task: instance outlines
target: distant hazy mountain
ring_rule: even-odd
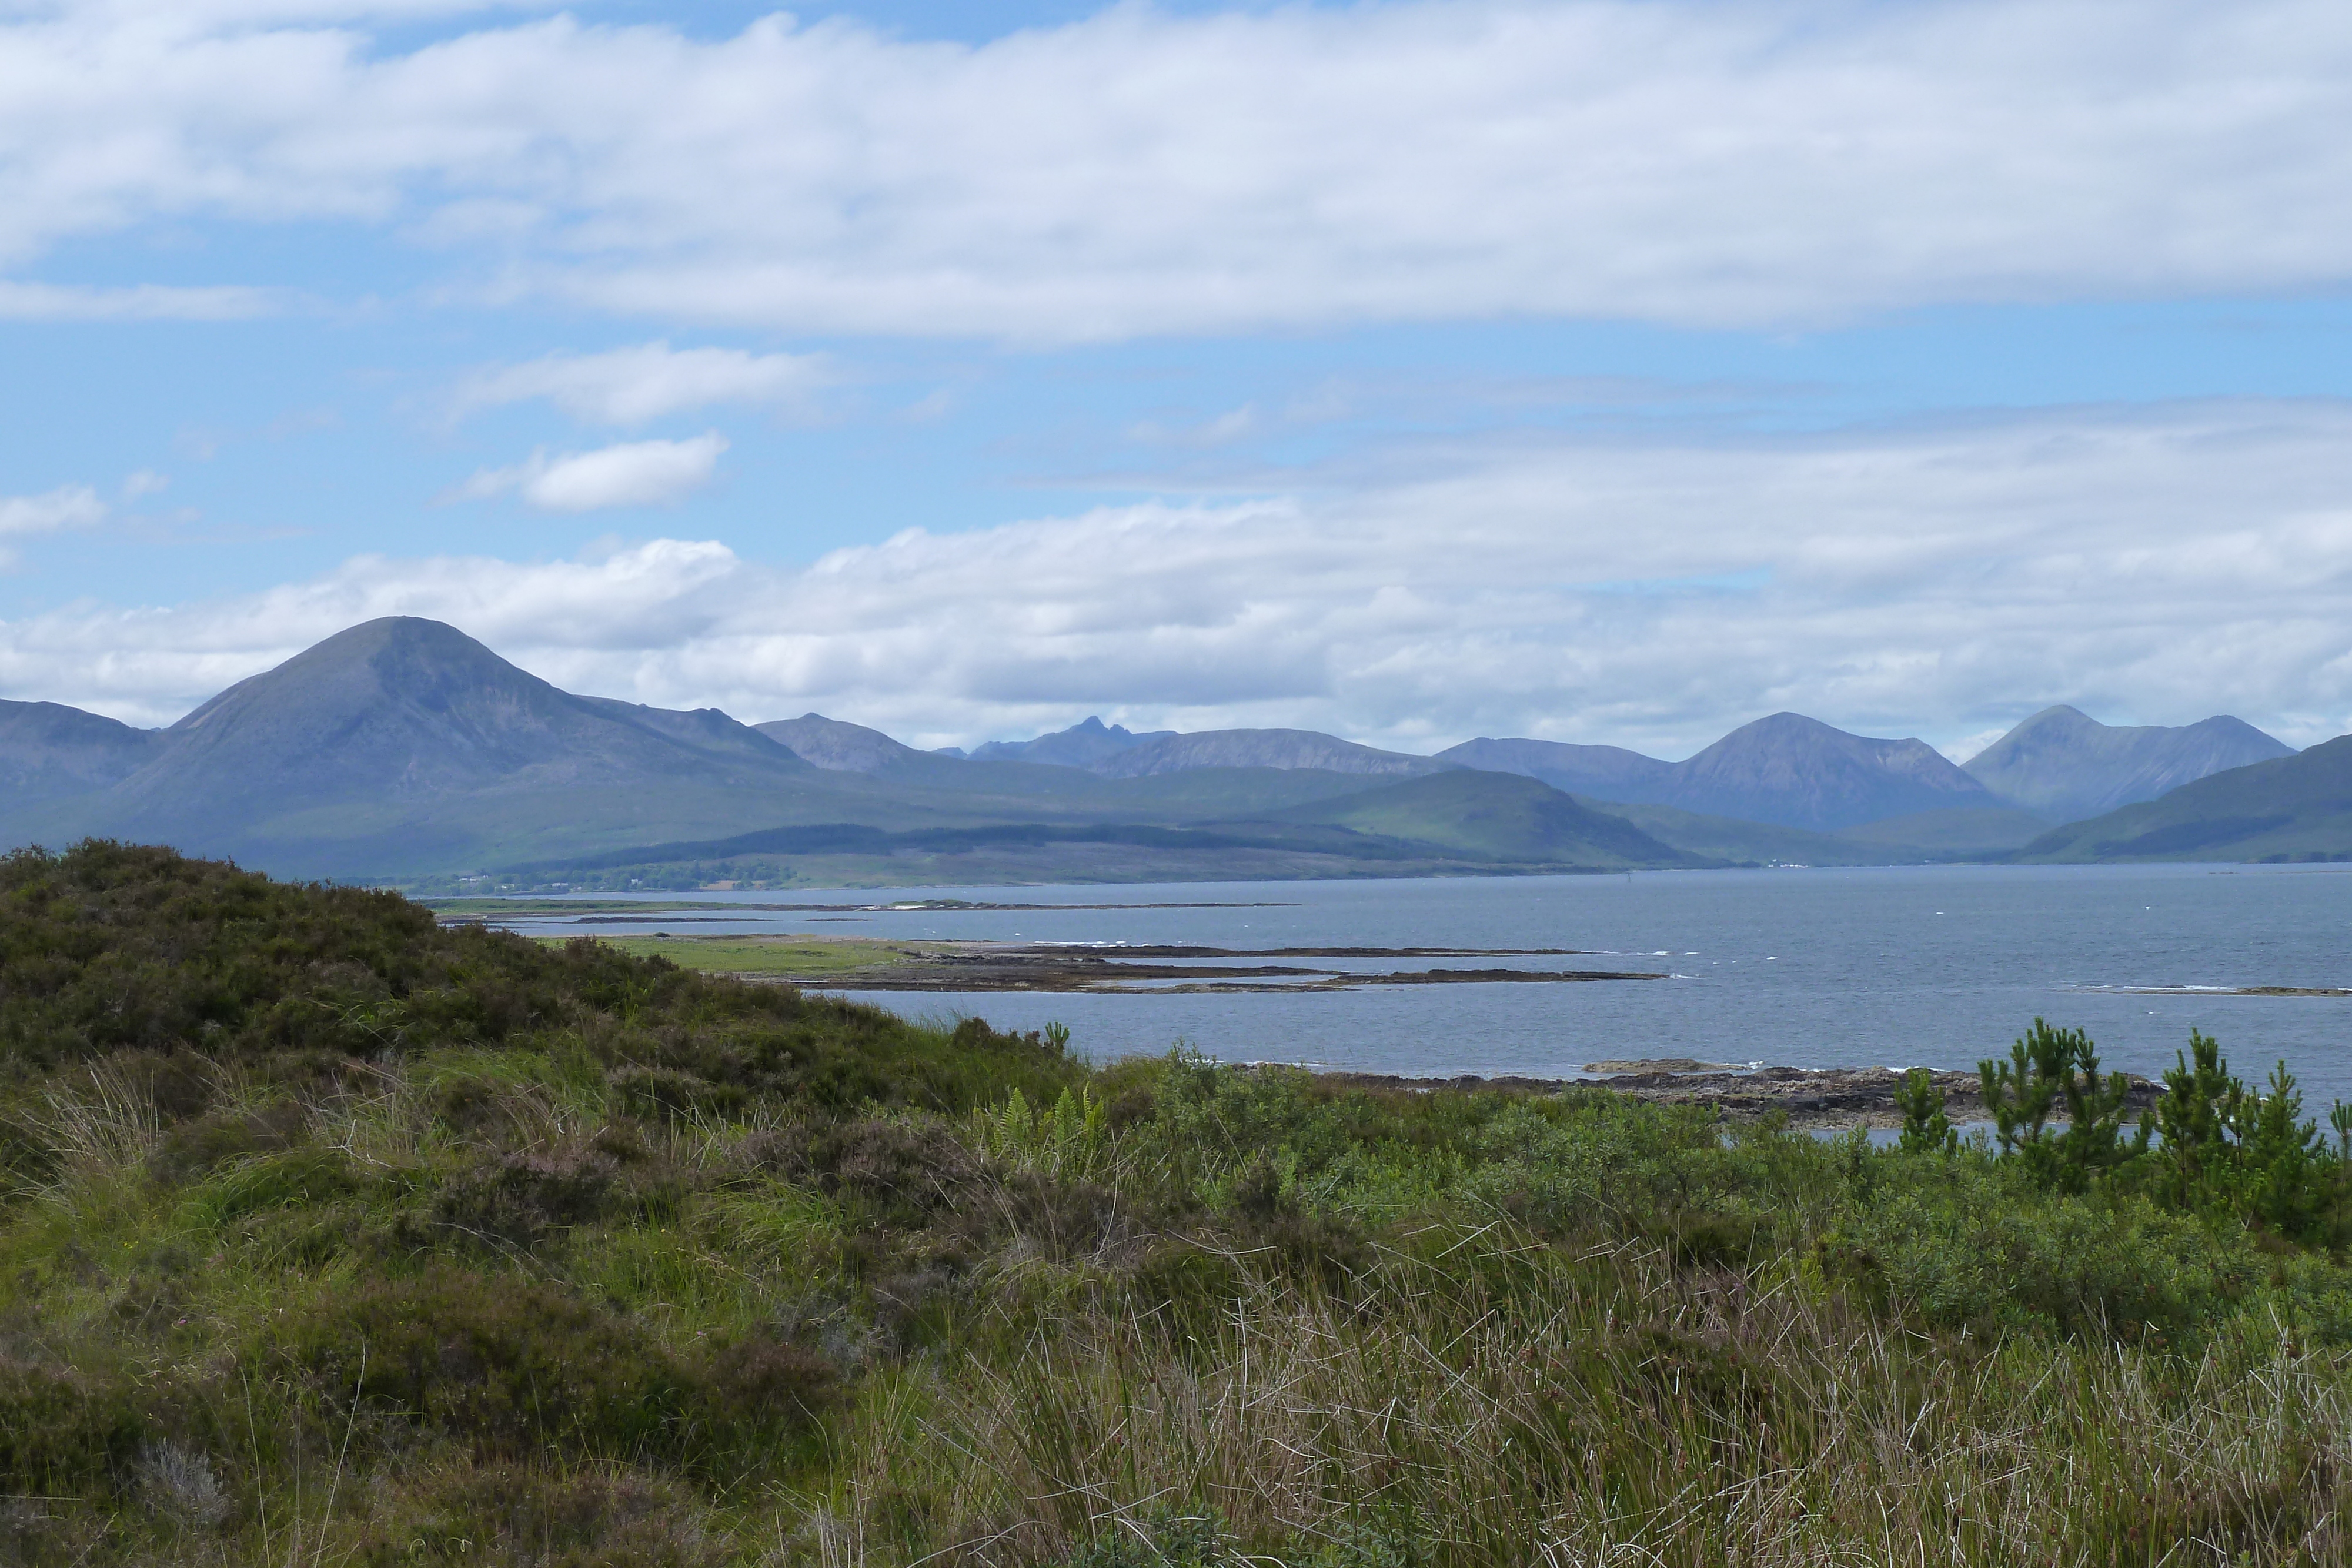
[[[1745,725],[1676,767],[1671,803],[1696,811],[1817,830],[1851,827],[1894,816],[1952,807],[2000,805],[1985,787],[1919,739],[1879,739],[1854,736],[1803,716],[1784,712]]]
[[[2255,860],[2352,859],[2352,735],[2288,756],[2217,773],[2172,790],[2157,800],[2134,804],[2088,821],[2071,823],[2027,844],[2016,858],[2033,861]]]
[[[1655,801],[1671,789],[1675,765],[1622,747],[1534,740],[1479,738],[1468,741],[1437,753],[1438,758],[1467,768],[1517,774],[1537,779],[1565,791],[1620,801]]]
[[[1312,769],[1340,773],[1414,777],[1449,770],[1454,765],[1431,758],[1380,750],[1316,732],[1289,729],[1234,729],[1161,736],[1109,754],[1089,765],[1090,770],[1108,778],[1139,778],[1206,768]]]
[[[814,771],[786,748],[713,710],[681,715],[568,694],[506,662],[477,641],[441,622],[397,616],[359,625],[220,694],[165,731],[158,756],[110,792],[115,806],[173,819],[244,817],[349,799],[426,798],[522,784],[572,788],[702,774],[714,765],[742,761],[776,776]]]
[[[2000,740],[1964,765],[1964,769],[2005,801],[2060,821],[2092,817],[2133,803],[2156,800],[2175,789],[2219,772],[2294,754],[2293,748],[2233,716],[2218,716],[2185,727],[2109,727],[2071,706],[2060,706],[2042,710],[2019,724]]]
[[[796,719],[772,721],[752,726],[753,729],[783,746],[810,764],[824,769],[876,774],[893,765],[914,762],[942,754],[919,752],[873,728],[833,719],[811,711]]]
[[[1824,832],[1894,817],[1958,807],[1994,807],[2001,804],[1984,787],[1920,740],[1864,738],[1794,713],[1781,713],[1743,726],[1685,762],[1670,763],[1616,747],[1579,746],[1521,739],[1470,741],[1439,755],[1449,761],[1538,778],[1557,787],[1601,800],[1670,807],[1707,816]]]
[[[157,731],[138,729],[107,717],[55,703],[0,701],[0,810],[90,792],[128,777],[153,755],[161,738]]]
[[[841,798],[809,785],[824,777],[783,747],[712,709],[686,714],[561,692],[444,623],[392,617],[355,627],[222,693],[152,739],[140,766],[104,787],[0,821],[14,841],[36,835],[53,843],[87,831],[173,843],[196,852],[226,853],[299,874],[359,874],[420,866],[462,866],[476,854],[544,841],[597,841],[666,828],[749,826],[814,810],[842,814]]]
[[[970,751],[970,759],[1023,761],[1086,768],[1118,752],[1175,734],[1167,730],[1139,735],[1119,726],[1105,726],[1098,716],[1090,716],[1076,726],[1023,742],[990,742]]]

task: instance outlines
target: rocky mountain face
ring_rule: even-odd
[[[2293,748],[2233,716],[2219,716],[2183,727],[2113,727],[2099,723],[2072,706],[2058,706],[2037,712],[1965,765],[1963,769],[2006,802],[2062,822],[2089,818],[2137,802],[2157,800],[2177,788],[2223,771],[2293,755]]]

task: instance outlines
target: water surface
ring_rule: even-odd
[[[2352,987],[2352,870],[2341,867],[2159,866],[1852,868],[1398,881],[903,889],[692,895],[741,904],[877,904],[932,897],[1052,905],[1227,903],[1244,907],[1042,909],[987,911],[751,912],[716,923],[651,917],[641,925],[598,925],[597,933],[806,931],[835,936],[1276,946],[1576,947],[1586,956],[1510,965],[1667,971],[1669,981],[1402,987],[1288,995],[875,994],[864,998],[915,1017],[977,1016],[1021,1030],[1059,1019],[1094,1057],[1163,1051],[1181,1040],[1227,1060],[1267,1060],[1399,1073],[1563,1076],[1597,1059],[1684,1056],[1741,1063],[1973,1067],[2041,1017],[2089,1030],[2110,1067],[2151,1073],[2170,1063],[2193,1025],[2219,1037],[2237,1071],[2252,1079],[2284,1058],[2301,1077],[2314,1110],[2352,1092],[2352,998],[2148,995],[2099,987]],[[1396,967],[1480,966],[1486,959],[1409,960]]]

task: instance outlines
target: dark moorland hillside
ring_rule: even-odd
[[[876,1010],[689,973],[601,946],[443,928],[395,894],[281,883],[155,850],[95,843],[0,861],[0,1542],[11,1564],[657,1565],[1029,1563],[1075,1568],[1500,1568],[1536,1560],[1664,1564],[2333,1563],[2346,1560],[2352,1484],[2352,1186],[2282,1077],[2249,1091],[2208,1040],[2167,1080],[2157,1145],[2130,1136],[2086,1040],[2040,1025],[1986,1072],[1998,1144],[1958,1143],[1924,1078],[1913,1082],[1902,1148],[1811,1137],[1580,1090],[1412,1092],[1177,1055],[1089,1067],[1050,1038],[919,1028]]]

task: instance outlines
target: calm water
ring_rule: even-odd
[[[1575,959],[1512,960],[1510,966],[1656,969],[1675,976],[1663,982],[1460,985],[1285,995],[875,994],[864,998],[919,1018],[973,1014],[1023,1030],[1059,1019],[1094,1057],[1161,1051],[1181,1040],[1227,1060],[1269,1060],[1401,1073],[1561,1076],[1601,1058],[1687,1056],[1738,1063],[1973,1067],[2041,1017],[2090,1030],[2109,1067],[2151,1073],[2168,1064],[2194,1025],[2218,1037],[2238,1071],[2252,1080],[2282,1058],[2301,1076],[2312,1108],[2352,1095],[2352,998],[2154,996],[2093,989],[2133,985],[2352,987],[2352,873],[2338,867],[2191,866],[2106,868],[1916,867],[1375,882],[931,889],[731,894],[731,902],[845,904],[933,897],[1063,905],[1223,901],[1276,907],[768,914],[689,924],[674,915],[596,931],[806,931],[835,936],[1275,946],[1563,946],[1589,950]],[[1445,959],[1352,967],[1440,967]]]

